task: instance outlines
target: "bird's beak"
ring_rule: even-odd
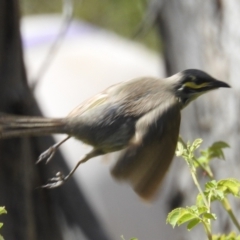
[[[211,83],[209,87],[213,89],[218,88],[230,88],[232,87],[228,84],[222,81],[216,80],[212,82]]]

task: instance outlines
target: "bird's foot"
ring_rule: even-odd
[[[64,184],[67,179],[61,172],[57,172],[59,173],[56,173],[56,177],[54,177],[50,179],[48,184],[41,186],[41,188],[49,188],[49,189],[58,187]]]
[[[41,154],[38,159],[36,163],[37,164],[45,159],[46,159],[46,164],[51,160],[54,155],[56,151],[56,147],[55,146],[51,146],[51,147],[42,153]]]

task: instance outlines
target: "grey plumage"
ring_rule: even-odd
[[[74,172],[80,164],[95,156],[115,151],[124,149],[112,170],[112,174],[116,179],[130,182],[136,192],[143,198],[147,200],[152,198],[155,194],[173,158],[178,138],[180,122],[180,111],[190,102],[200,95],[208,91],[221,87],[230,87],[226,83],[216,80],[204,72],[197,70],[186,70],[165,79],[160,79],[149,77],[138,78],[115,85],[110,87],[101,93],[84,102],[72,111],[66,118],[58,119],[50,119],[35,117],[8,117],[4,116],[0,117],[0,138],[5,138],[17,136],[36,135],[59,133],[66,133],[70,137],[74,137],[88,144],[93,146],[93,150],[84,157],[69,174],[65,178],[61,173],[52,179],[52,183],[45,185],[50,188],[56,187],[64,183]],[[60,142],[49,149],[41,155],[39,161],[48,158],[48,162],[62,142]]]

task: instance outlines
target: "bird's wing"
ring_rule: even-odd
[[[147,112],[161,104],[161,99],[166,98],[166,92],[164,86],[159,79],[150,77],[143,77],[134,79],[128,81],[113,85],[96,95],[89,99],[85,101],[78,106],[69,113],[68,117],[72,117],[79,116],[89,110],[97,109],[100,105],[120,106],[121,109],[124,109],[125,114],[131,116],[138,118]]]
[[[102,92],[85,101],[72,110],[69,114],[68,117],[73,117],[78,116],[82,114],[87,111],[87,110],[92,109],[97,106],[107,102],[108,98],[108,95],[104,92]]]
[[[119,158],[112,170],[112,174],[116,179],[121,180],[129,181],[139,196],[146,200],[151,200],[155,194],[165,174],[166,173],[173,158],[179,134],[180,118],[180,109],[174,98],[171,99],[166,103],[164,103],[155,108],[151,111],[140,118],[136,124],[136,130],[133,138],[127,148]]]

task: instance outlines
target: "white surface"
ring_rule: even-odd
[[[96,93],[115,83],[136,77],[145,75],[160,76],[164,75],[161,59],[157,53],[153,53],[142,46],[133,42],[126,40],[109,32],[98,29],[80,22],[75,22],[69,32],[49,69],[40,81],[36,90],[36,97],[45,115],[55,117],[62,117],[66,115],[76,106],[84,100],[90,97]],[[164,209],[164,202],[160,199],[149,206],[143,203],[127,184],[120,184],[116,182],[110,177],[109,170],[109,165],[103,160],[111,160],[112,156],[104,156],[101,160],[99,158],[93,159],[79,167],[75,175],[86,194],[89,200],[110,233],[114,239],[119,240],[123,234],[126,240],[132,237],[137,237],[141,240],[151,240],[164,239],[169,234],[169,230],[173,232],[170,226],[166,226],[165,222],[167,209]],[[58,30],[61,22],[61,18],[57,16],[51,16],[47,15],[43,16],[28,17],[24,19],[22,28],[25,46],[25,56],[28,73],[30,79],[34,78],[40,65],[46,55],[51,42]],[[70,140],[61,147],[70,167],[73,167],[83,154],[90,148],[74,140]]]

